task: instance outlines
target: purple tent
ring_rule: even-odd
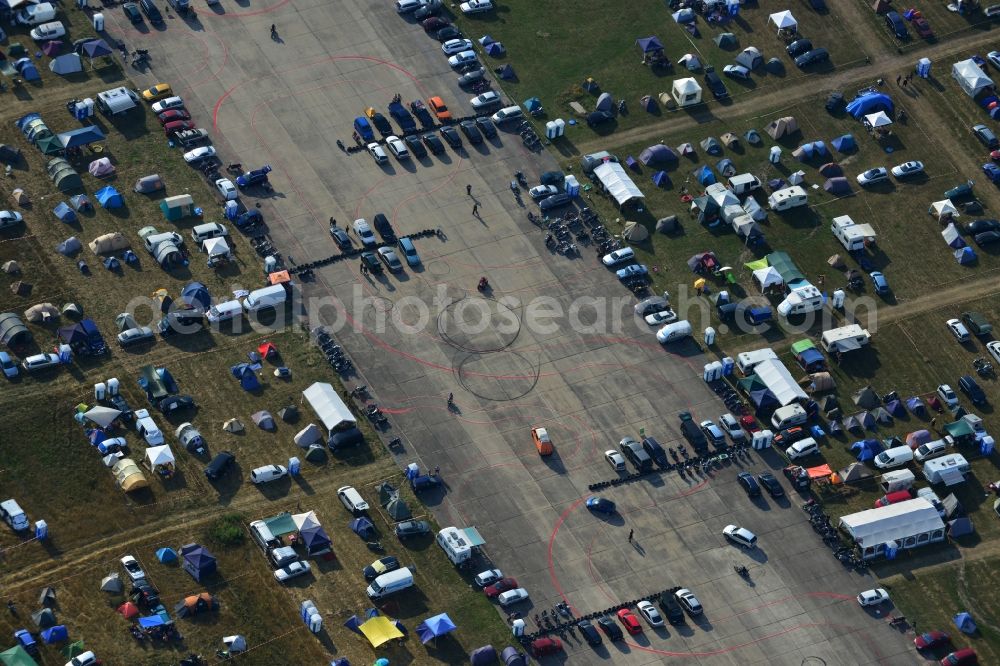
[[[900,400],[896,399],[888,402],[886,406],[887,411],[893,416],[899,418],[905,416],[905,408]]]
[[[206,576],[216,572],[217,568],[216,558],[205,548],[198,544],[187,544],[181,548],[181,555],[183,559],[183,569],[189,573],[195,580],[200,582],[203,576]]]
[[[494,57],[499,57],[505,54],[505,48],[501,42],[493,42],[485,46],[484,50],[487,55]]]
[[[53,57],[61,52],[63,45],[61,41],[56,40],[52,41],[49,41],[44,44],[41,49],[44,54],[50,57]]]
[[[361,622],[356,615],[352,615],[344,624],[345,627],[350,630],[359,635],[363,635],[359,628]]]
[[[491,666],[497,662],[497,654],[495,649],[491,644],[474,649],[470,654],[470,664],[473,666]]]
[[[915,395],[906,400],[907,409],[912,413],[919,416],[926,414],[926,407],[921,399]]]
[[[637,171],[641,168],[639,164],[633,156],[630,155],[626,157],[625,162],[626,166],[631,169]]]
[[[657,171],[652,177],[652,182],[658,187],[668,187],[671,185],[671,181],[668,175],[665,171]]]

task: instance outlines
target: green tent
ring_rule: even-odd
[[[747,395],[753,391],[767,388],[766,384],[755,374],[753,374],[738,381],[738,386],[741,391]]]
[[[795,354],[800,354],[805,351],[809,349],[815,349],[815,344],[810,340],[801,340],[792,344],[791,351]]]
[[[386,510],[392,518],[396,521],[406,520],[412,518],[412,513],[405,501],[401,499],[397,499],[390,501],[386,507]]]
[[[11,42],[8,49],[8,56],[11,58],[19,58],[25,56],[26,52],[25,47],[19,42]]]
[[[314,463],[321,463],[327,460],[326,448],[322,445],[318,444],[312,444],[308,449],[304,456],[307,461]]]
[[[786,285],[797,280],[805,280],[804,276],[787,253],[779,251],[770,253],[766,257],[769,265],[775,268],[781,276]]]
[[[38,139],[36,145],[41,152],[46,155],[56,155],[62,153],[65,148],[57,136],[54,135]]]
[[[950,435],[958,444],[958,440],[968,438],[974,437],[974,431],[971,425],[964,419],[960,419],[957,421],[944,425],[943,429],[947,435]]]
[[[19,645],[0,653],[0,663],[6,666],[37,666],[37,664],[22,647]]]
[[[379,502],[384,507],[391,501],[397,497],[397,489],[388,482],[382,482],[375,487],[379,495]]]
[[[71,659],[85,651],[84,643],[83,639],[70,644],[61,651],[62,655],[67,659]]]

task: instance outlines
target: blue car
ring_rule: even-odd
[[[398,245],[407,262],[410,267],[415,267],[421,265],[421,260],[411,239],[405,236],[398,239]]]
[[[1000,166],[993,163],[987,163],[982,166],[983,171],[994,184],[1000,183]]]
[[[879,271],[874,271],[869,274],[874,287],[875,292],[880,295],[888,294],[889,290],[889,286],[883,273]]]
[[[633,264],[616,271],[616,275],[619,280],[626,280],[630,278],[646,276],[648,273],[648,269],[645,265],[637,264]]]
[[[610,500],[597,496],[590,496],[586,501],[586,505],[589,510],[596,513],[612,514],[616,512],[616,504]]]

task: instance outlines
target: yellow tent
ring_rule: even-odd
[[[360,630],[370,642],[372,646],[376,648],[391,640],[404,638],[404,636],[389,618],[382,616],[375,616],[359,626]]]

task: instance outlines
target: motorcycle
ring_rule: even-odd
[[[516,171],[514,175],[516,179],[520,186],[526,188],[528,187],[526,178],[522,171]]]

